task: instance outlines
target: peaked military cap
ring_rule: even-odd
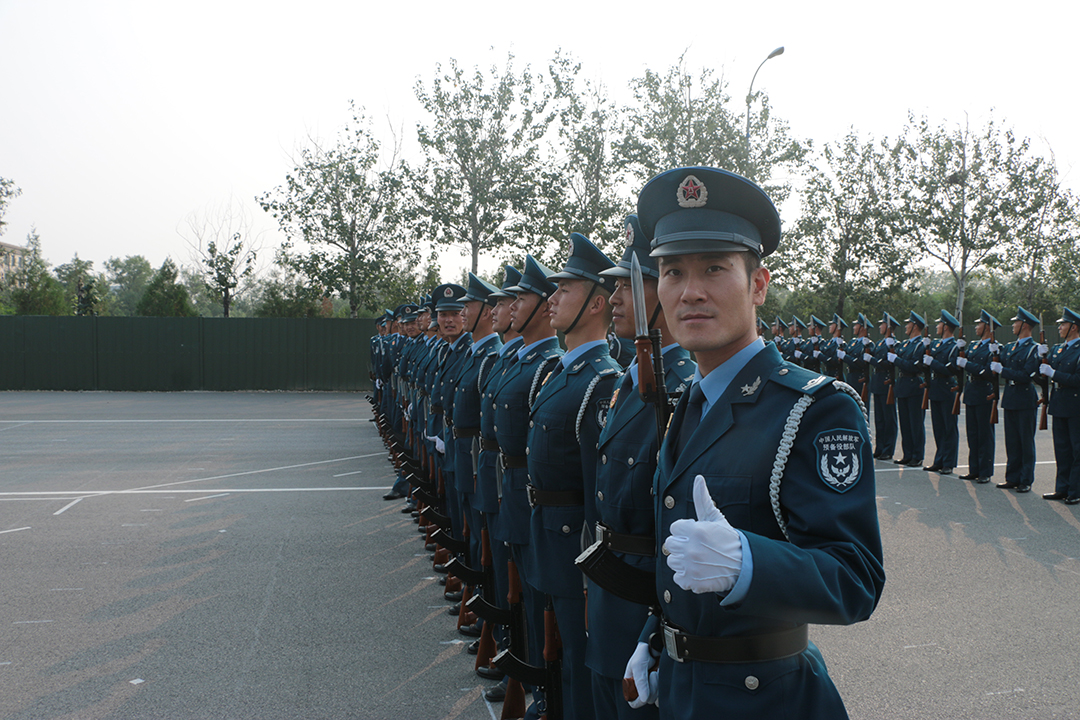
[[[648,181],[639,195],[637,208],[642,230],[651,240],[652,256],[657,257],[673,255],[730,251],[752,251],[760,257],[768,256],[778,246],[781,233],[779,215],[772,201],[764,191],[750,180],[725,170],[706,167],[685,167],[666,171]]]
[[[1059,323],[1071,323],[1080,325],[1080,315],[1071,310],[1067,307],[1063,307],[1063,311],[1061,317],[1054,322]]]
[[[954,328],[960,327],[960,323],[958,319],[946,310],[942,309],[939,321]]]
[[[477,301],[494,305],[496,299],[489,299],[492,292],[499,292],[497,288],[477,276],[473,273],[469,271],[469,283],[465,293],[457,299],[460,302]]]
[[[868,320],[864,314],[860,312],[857,317],[853,322],[853,324],[859,324],[865,328],[871,326]]]
[[[609,292],[614,289],[614,277],[601,275],[602,271],[614,268],[615,264],[589,240],[584,235],[575,232],[570,235],[571,247],[571,253],[563,269],[559,272],[548,275],[548,280],[590,280]]]
[[[500,298],[513,298],[514,294],[506,290],[517,285],[523,274],[511,265],[504,265],[504,280],[500,288],[489,295],[489,299],[496,300]]]
[[[911,322],[917,325],[921,328],[926,328],[926,322],[924,318],[916,312],[912,310],[909,314],[908,322]]]
[[[759,329],[768,329],[768,327],[764,321],[764,320],[759,317],[757,320],[757,325]]]
[[[386,323],[392,322],[395,318],[395,312],[389,309],[385,309],[383,318]]]
[[[630,278],[632,258],[636,253],[643,276],[659,279],[659,273],[656,260],[650,254],[650,243],[642,231],[637,214],[627,215],[625,226],[626,247],[620,260],[615,267],[602,271],[600,275],[617,278]]]
[[[837,314],[835,312],[832,319],[830,322],[839,326],[845,328],[849,327],[847,322]]]
[[[414,303],[406,303],[398,307],[398,315],[401,319],[402,322],[411,322],[416,321],[419,313],[419,306]]]
[[[778,325],[785,329],[785,330],[789,328],[789,326],[781,317],[777,315],[774,320],[774,324]]]
[[[548,278],[553,272],[530,255],[526,255],[525,267],[517,284],[508,288],[504,288],[504,292],[513,293],[533,293],[545,298],[549,298],[557,288]]]
[[[814,325],[821,329],[826,329],[827,325],[824,321],[812,314],[810,318],[810,322]]]
[[[444,311],[462,310],[464,304],[458,299],[462,296],[467,292],[462,286],[452,283],[448,283],[439,286],[434,289],[432,293],[435,311],[439,312]]]
[[[883,316],[878,324],[887,324],[893,327],[899,327],[901,323],[887,312],[883,312]]]
[[[385,314],[381,315],[380,315],[376,322],[377,326],[385,326],[387,321],[385,315]]]
[[[806,323],[802,321],[799,317],[793,315],[792,324],[797,326],[803,329],[807,329]]]
[[[1022,307],[1018,307],[1017,315],[1010,319],[1010,322],[1021,321],[1033,326],[1037,326],[1040,324],[1038,319],[1033,315]]]
[[[991,325],[991,329],[1001,327],[1001,323],[993,316],[984,310],[981,310],[979,319],[976,321]]]

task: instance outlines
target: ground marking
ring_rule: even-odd
[[[75,499],[71,502],[59,510],[53,513],[54,517],[60,515],[73,506],[78,503],[84,498],[80,497]]]
[[[382,451],[359,456],[353,456],[342,458],[271,468],[233,473],[218,476],[214,476],[141,487],[128,492],[140,491],[150,489],[174,486],[184,484],[237,477],[300,468],[359,459],[364,459],[383,455],[386,453]]]
[[[359,470],[357,471],[347,472],[345,473],[333,475],[334,479],[335,478],[343,477],[351,475],[360,474],[364,471]]]
[[[32,529],[30,526],[20,528],[1,531],[0,530],[0,534],[4,534],[9,533]]]
[[[14,621],[13,624],[42,624],[55,622],[52,620],[34,620],[32,621]]]
[[[230,493],[221,493],[217,494],[197,498],[193,498],[183,501],[187,503],[208,499],[218,498],[227,496]]]

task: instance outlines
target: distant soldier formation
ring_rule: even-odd
[[[1052,348],[1030,338],[1039,321],[1021,308],[1012,323],[1017,340],[1001,347],[994,339],[998,321],[983,312],[970,342],[958,337],[960,322],[943,310],[932,340],[926,318],[912,311],[903,324],[884,312],[873,341],[867,316],[760,321],[771,275],[762,262],[780,243],[779,215],[760,187],[728,171],[694,166],[661,173],[642,188],[636,213],[625,218],[625,251],[616,263],[581,234],[571,234],[569,260],[556,272],[528,254],[522,267],[505,266],[500,288],[470,273],[467,288],[448,282],[380,317],[371,345],[374,417],[397,474],[386,500],[404,499],[402,512],[413,515],[461,635],[471,637],[476,674],[494,682],[485,697],[503,703],[502,717],[591,718],[846,717],[843,703],[808,632],[809,623],[848,624],[869,618],[885,582],[875,494],[874,459],[923,467],[925,411],[930,409],[936,450],[925,470],[949,475],[957,465],[959,406],[967,406],[968,480],[988,483],[992,476],[996,417],[1003,410],[1009,462],[1001,488],[1030,491],[1039,403],[1051,414],[1059,469],[1053,499],[1080,503],[1080,349],[1076,344],[1080,319],[1066,307],[1057,326],[1063,343]]]

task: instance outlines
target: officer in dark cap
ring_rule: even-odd
[[[1043,495],[1044,499],[1061,500],[1070,505],[1080,504],[1080,315],[1065,307],[1060,318],[1056,320],[1058,333],[1063,342],[1054,348],[1039,369],[1041,375],[1049,378],[1053,384],[1049,402],[1049,414],[1053,417],[1052,428],[1056,465],[1055,491]]]
[[[924,388],[923,375],[923,359],[926,347],[930,342],[929,337],[924,337],[923,332],[926,327],[926,320],[918,313],[911,311],[905,325],[906,340],[885,357],[897,367],[894,391],[898,414],[902,448],[902,458],[893,461],[897,464],[913,467],[921,467],[925,449],[925,411],[922,407],[922,397]]]
[[[658,293],[674,338],[695,356],[699,365],[692,388],[679,401],[661,448],[654,486],[657,540],[663,551],[657,562],[657,592],[662,616],[648,623],[627,668],[643,703],[658,697],[661,717],[838,718],[847,715],[816,646],[808,642],[807,623],[852,623],[868,618],[879,600],[884,581],[869,432],[863,412],[848,386],[785,362],[755,335],[755,308],[765,302],[771,273],[760,262],[779,245],[780,219],[769,197],[749,180],[722,170],[695,167],[671,170],[651,179],[639,195],[638,214],[661,270]],[[656,681],[651,678],[652,653],[662,646]]]
[[[612,396],[606,420],[599,441],[595,497],[599,519],[595,531],[605,550],[617,556],[620,569],[629,568],[654,576],[657,555],[654,514],[651,491],[659,444],[656,408],[642,399],[640,369],[635,360],[623,375]],[[655,704],[632,710],[623,699],[622,680],[627,660],[636,647],[636,633],[626,629],[643,627],[652,602],[642,604],[588,580],[588,639],[585,662],[593,672],[594,716],[599,720],[621,717],[642,719],[659,716]],[[673,395],[683,392],[690,383],[696,366],[685,351],[672,338],[656,293],[659,275],[655,259],[649,256],[649,242],[640,229],[636,214],[627,217],[628,244],[617,266],[600,273],[615,280],[615,287],[610,300],[616,333],[623,339],[634,340],[636,316],[631,287],[631,263],[635,255],[641,267],[646,327],[659,330],[663,345],[661,353],[667,392]],[[641,576],[628,569],[623,569],[624,585],[639,582]]]
[[[956,357],[955,364],[966,373],[963,401],[965,408],[965,425],[968,448],[968,473],[960,476],[961,479],[988,484],[993,476],[995,448],[995,429],[992,419],[992,407],[997,395],[997,379],[990,367],[994,357],[1001,350],[994,339],[995,328],[1001,327],[999,321],[983,309],[975,323],[976,339],[967,346],[963,357]]]
[[[813,313],[807,326],[808,336],[803,345],[803,351],[802,366],[814,372],[819,372],[822,367],[822,353],[826,341],[821,332],[827,329],[827,324]]]
[[[1038,394],[1031,379],[1037,375],[1041,360],[1038,345],[1032,337],[1032,329],[1039,326],[1038,318],[1019,306],[1018,313],[1011,319],[1013,333],[1017,336],[1016,340],[1006,344],[1002,351],[1000,362],[991,362],[991,371],[999,374],[1004,383],[999,407],[1004,413],[1004,431],[1006,451],[1006,461],[1005,481],[997,484],[997,488],[1014,490],[1018,493],[1030,492],[1033,481],[1036,458],[1035,440]]]
[[[824,368],[823,373],[841,381],[845,381],[844,360],[846,356],[845,348],[846,342],[843,337],[843,329],[848,327],[848,323],[835,312],[827,328],[829,336],[821,349]]]
[[[869,402],[869,388],[864,388],[870,381],[870,362],[873,343],[868,334],[870,323],[864,314],[860,312],[852,323],[852,341],[850,347],[846,349],[841,349],[838,355],[848,369],[847,373],[848,381],[857,392]],[[877,453],[875,449],[875,458]]]
[[[871,347],[869,362],[874,371],[871,378],[870,390],[873,400],[875,432],[875,447],[874,458],[880,460],[893,460],[898,432],[897,407],[895,397],[895,367],[888,357],[898,345],[893,334],[900,324],[890,313],[884,311],[878,327],[881,338]]]
[[[620,368],[610,356],[605,335],[611,320],[610,296],[615,279],[600,274],[615,265],[581,233],[571,234],[571,254],[562,270],[547,277],[558,285],[549,302],[550,326],[563,333],[567,350],[543,382],[531,407],[527,448],[531,512],[530,546],[535,572],[528,581],[553,601],[562,647],[564,706],[564,718],[593,718],[592,677],[585,664],[586,612],[583,577],[573,562],[581,552],[583,532],[590,536],[597,520],[596,489],[597,444]]]
[[[930,344],[929,351],[923,355],[923,365],[931,370],[929,398],[932,426],[935,442],[935,454],[932,464],[922,469],[948,476],[956,465],[958,453],[958,416],[952,414],[955,396],[959,389],[956,374],[957,370],[955,362],[959,348],[954,332],[961,325],[957,318],[942,308],[936,330],[939,337]]]
[[[774,319],[773,323],[771,327],[777,347],[784,359],[789,361],[793,361],[793,344],[790,335],[788,323],[783,320],[778,314]]]
[[[803,330],[808,330],[806,323],[802,321],[799,317],[793,315],[790,328],[792,333],[791,339],[792,343],[791,348],[792,362],[796,364],[802,365],[804,361],[805,355],[808,351],[808,340],[803,334]]]

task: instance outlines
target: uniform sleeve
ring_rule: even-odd
[[[790,543],[746,532],[754,560],[754,575],[744,601],[730,607],[728,611],[801,623],[848,624],[868,618],[880,599],[885,579],[877,511],[871,441],[863,415],[849,396],[833,392],[818,398],[809,408],[798,431],[781,486],[780,498],[787,520]],[[841,493],[823,479],[816,444],[817,437],[837,431],[850,431],[860,436],[859,451],[847,460],[860,463],[858,480]]]

